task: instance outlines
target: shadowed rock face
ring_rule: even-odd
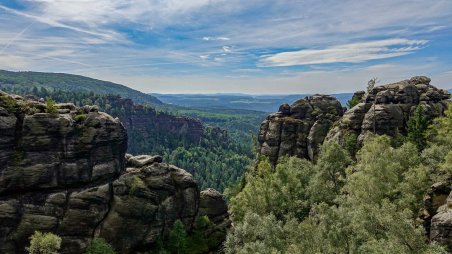
[[[197,119],[184,116],[175,116],[160,112],[158,114],[154,109],[146,110],[143,105],[135,104],[132,100],[119,97],[120,96],[108,96],[107,99],[110,104],[115,105],[121,105],[124,109],[125,113],[117,114],[120,120],[128,131],[138,131],[144,135],[145,137],[154,135],[158,131],[163,132],[167,135],[171,135],[183,137],[185,139],[189,142],[195,144],[199,143],[204,134],[204,125]]]
[[[439,208],[447,203],[447,199],[452,190],[452,185],[448,182],[439,182],[432,185],[428,191],[424,196],[424,208],[421,212],[421,214],[419,217],[420,222],[422,223],[427,235],[430,235],[432,218],[437,214]]]
[[[406,133],[408,120],[418,105],[422,105],[425,111],[425,115],[430,119],[441,115],[444,111],[447,105],[446,101],[451,96],[448,92],[430,85],[430,79],[423,76],[418,76],[410,79],[391,84],[376,87],[367,93],[363,92],[358,92],[354,94],[360,99],[360,103],[345,112],[342,118],[328,134],[326,140],[337,142],[343,144],[345,139],[348,135],[355,134],[358,138],[359,143],[363,141],[367,135],[371,133],[384,134],[392,136]]]
[[[280,106],[279,112],[269,115],[266,120],[262,123],[258,137],[259,145],[259,154],[268,157],[274,165],[280,156],[294,156],[314,160],[317,154],[319,145],[322,143],[331,125],[341,117],[343,113],[343,109],[339,101],[335,98],[328,95],[316,95],[309,96],[296,102],[292,105],[284,104]]]
[[[444,193],[446,189],[450,190],[452,188],[450,183],[441,183],[433,186],[432,185],[432,189],[436,191],[438,195],[433,195],[431,200],[433,205],[436,210],[428,215],[431,215],[429,223],[429,232],[430,240],[441,244],[446,246],[449,251],[452,251],[452,190],[447,197]],[[429,202],[425,203],[427,208],[432,207]]]
[[[37,230],[56,233],[63,238],[61,253],[83,253],[93,237],[102,237],[112,244],[119,253],[134,253],[152,248],[158,238],[167,236],[175,220],[180,219],[189,230],[199,215],[210,215],[207,211],[216,210],[209,204],[227,206],[222,198],[212,202],[203,202],[203,211],[200,210],[200,193],[197,185],[190,174],[174,166],[163,164],[160,156],[137,156],[125,155],[127,144],[127,133],[119,120],[97,111],[96,107],[77,108],[71,104],[56,104],[54,113],[45,113],[46,106],[36,101],[31,101],[1,93],[0,98],[0,253],[24,253],[31,234]],[[221,210],[222,214],[215,214],[215,218],[221,218],[213,222],[222,226],[229,221],[227,211]]]

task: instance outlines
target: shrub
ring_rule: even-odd
[[[141,179],[137,176],[133,176],[131,182],[131,186],[129,191],[129,195],[131,195],[135,194],[138,189],[142,189],[146,187],[145,184],[142,179]]]
[[[27,252],[31,254],[56,254],[60,248],[61,246],[61,241],[62,241],[60,237],[54,234],[50,233],[43,233],[38,231],[34,231],[36,232],[30,237],[30,246],[26,248]]]
[[[351,134],[346,135],[344,139],[344,148],[348,151],[351,156],[354,156],[359,148],[357,138],[358,140],[358,136],[354,133],[349,133]]]
[[[18,106],[16,101],[11,97],[6,95],[2,95],[1,97],[0,95],[0,106],[4,107],[8,112],[12,113],[16,112]]]
[[[87,115],[85,114],[79,114],[81,115],[76,115],[74,118],[75,121],[80,123],[81,122],[87,119]]]
[[[349,109],[353,108],[353,107],[359,103],[360,99],[358,97],[354,96],[349,100],[348,100],[346,104]]]
[[[52,99],[53,98],[47,97],[45,102],[46,106],[46,112],[52,114],[56,114],[58,111],[56,107],[55,106],[56,102]]]
[[[86,254],[115,254],[115,252],[112,246],[106,242],[103,238],[94,238],[91,243],[87,250]]]

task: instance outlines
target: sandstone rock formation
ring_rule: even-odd
[[[190,174],[174,166],[165,164],[159,156],[137,156],[125,155],[127,144],[127,135],[125,129],[118,119],[97,111],[97,107],[88,107],[78,108],[71,104],[60,104],[50,107],[37,101],[28,101],[23,98],[0,93],[0,253],[24,253],[31,234],[36,230],[55,233],[63,238],[61,253],[83,253],[86,248],[94,237],[102,237],[112,244],[118,253],[132,253],[151,250],[158,238],[167,236],[174,221],[180,219],[189,231],[198,216],[207,214],[217,224],[224,228],[229,222],[227,210],[208,206],[213,205],[222,208],[226,207],[224,200],[212,195],[214,202],[208,201],[199,191],[196,183]]]
[[[431,241],[434,241],[446,246],[449,251],[452,251],[452,190],[445,201],[442,196],[440,201],[438,198],[438,205],[443,199],[443,205],[438,208],[435,215],[431,219],[430,224],[430,230],[429,235]],[[449,185],[449,190],[452,187]]]
[[[144,134],[145,136],[151,136],[156,134],[156,132],[161,132],[167,135],[180,136],[192,143],[199,143],[204,133],[204,126],[199,120],[191,117],[170,115],[162,112],[158,113],[153,109],[147,108],[142,105],[134,104],[131,99],[127,99],[112,95],[107,97],[109,104],[118,106],[121,105],[124,110],[124,113],[118,113],[117,115],[129,133],[133,131],[137,131]]]
[[[280,106],[279,111],[268,116],[261,126],[258,138],[259,143],[258,154],[268,157],[274,165],[280,156],[296,156],[313,160],[317,154],[319,146],[323,141],[332,124],[342,116],[344,111],[339,101],[333,97],[328,95],[313,95],[299,100],[292,105],[284,104]]]
[[[429,190],[424,197],[424,208],[421,214],[419,219],[423,226],[426,231],[427,235],[430,235],[431,223],[432,219],[437,213],[438,209],[442,206],[446,204],[449,193],[451,193],[452,189],[452,185],[447,182],[439,182],[432,185]]]
[[[446,100],[450,98],[450,93],[442,89],[438,89],[430,84],[430,79],[423,76],[417,76],[407,80],[381,86],[375,87],[370,91],[366,93],[362,92],[357,92],[354,96],[360,97],[360,103],[345,112],[343,117],[328,134],[326,140],[337,142],[343,144],[345,139],[352,135],[358,137],[358,143],[362,142],[368,134],[373,133],[393,136],[406,133],[407,125],[410,116],[418,105],[422,105],[429,120],[442,114],[446,107]]]

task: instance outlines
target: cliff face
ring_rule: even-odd
[[[407,130],[407,123],[416,106],[422,105],[428,119],[432,119],[440,115],[444,112],[446,105],[446,101],[451,96],[448,92],[430,85],[430,79],[423,76],[418,76],[410,79],[391,84],[375,87],[370,92],[358,92],[354,95],[359,98],[360,102],[355,106],[346,112],[343,117],[328,134],[326,140],[342,143],[347,136],[354,134],[358,137],[358,143],[362,142],[369,133],[385,134],[391,136],[395,136],[398,134],[405,134]]]
[[[174,221],[180,219],[189,231],[198,216],[206,215],[219,225],[219,231],[230,225],[227,211],[221,210],[221,214],[217,214],[210,204],[225,204],[222,196],[214,202],[205,201],[191,175],[175,166],[164,164],[160,157],[140,156],[135,157],[125,154],[127,146],[127,133],[119,120],[97,111],[96,107],[77,108],[71,104],[58,104],[54,107],[48,107],[36,101],[29,101],[2,93],[0,100],[0,253],[24,253],[31,234],[37,230],[57,233],[63,240],[61,253],[83,253],[93,237],[102,237],[111,243],[119,253],[131,253],[152,248],[158,238],[167,236]]]
[[[333,97],[328,95],[316,95],[309,96],[296,102],[292,105],[285,104],[280,106],[279,111],[268,116],[261,126],[258,138],[259,143],[258,154],[268,157],[274,165],[280,156],[294,156],[314,160],[318,152],[318,147],[323,141],[332,124],[340,118],[343,113],[343,109],[339,101]]]
[[[134,104],[132,100],[122,98],[118,96],[108,96],[107,98],[109,103],[123,109],[123,112],[110,112],[119,118],[129,132],[135,131],[146,134],[152,138],[152,134],[157,132],[164,133],[164,135],[178,136],[190,143],[199,143],[204,133],[204,125],[197,119],[184,116],[175,116],[160,112],[157,113],[154,109],[143,106],[144,105]]]

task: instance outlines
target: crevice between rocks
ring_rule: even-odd
[[[91,237],[93,239],[95,238],[96,232],[102,225],[102,224],[109,215],[112,209],[114,200],[114,194],[113,183],[111,182],[107,185],[109,185],[109,199],[107,203],[107,211],[102,218],[96,225],[93,230]]]

